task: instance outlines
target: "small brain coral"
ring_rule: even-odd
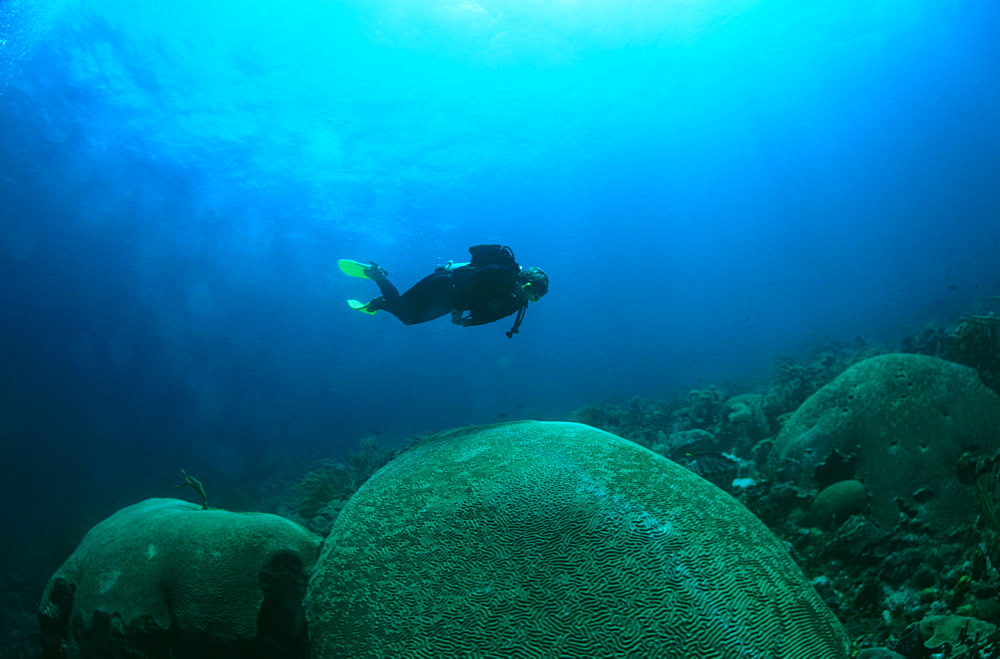
[[[177,499],[149,499],[120,510],[90,530],[73,553],[50,580],[43,597],[40,613],[43,649],[45,657],[306,657],[308,648],[301,604],[308,574],[318,555],[320,539],[293,522],[274,515],[207,510]]]
[[[933,357],[908,354],[888,354],[858,362],[810,397],[792,416],[778,435],[769,465],[779,479],[793,480],[803,487],[823,488],[837,480],[854,479],[861,481],[871,497],[870,518],[890,530],[906,515],[945,533],[975,520],[974,489],[957,478],[957,464],[964,451],[974,456],[990,456],[1000,448],[1000,397],[981,383],[973,369]]]
[[[690,658],[773,657],[809,659],[847,657],[844,630],[794,565],[782,544],[750,512],[723,491],[655,453],[603,431],[573,423],[520,422],[440,433],[398,458],[369,480],[347,504],[328,538],[307,593],[306,606],[314,657],[451,657],[634,656]]]

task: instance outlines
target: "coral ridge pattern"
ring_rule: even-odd
[[[306,601],[314,657],[493,657],[597,656],[846,658],[847,641],[842,628],[790,558],[784,545],[740,503],[713,485],[651,451],[603,431],[575,423],[521,422],[448,431],[433,437],[386,465],[353,496],[335,523],[310,583]]]

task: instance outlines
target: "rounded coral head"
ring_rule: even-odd
[[[792,561],[784,544],[734,498],[682,467],[632,442],[584,425],[528,421],[448,431],[428,438],[386,465],[351,498],[335,522],[308,586],[306,606],[313,656],[434,658],[463,656],[614,657],[781,657],[785,659],[846,659],[848,642],[840,625]]]

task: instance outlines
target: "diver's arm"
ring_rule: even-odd
[[[469,316],[462,316],[463,311],[452,311],[452,323],[465,327],[467,327],[488,324],[504,316],[481,318],[475,316],[473,311],[469,311]]]

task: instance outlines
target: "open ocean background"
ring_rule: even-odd
[[[1000,6],[993,0],[955,2],[738,0],[337,0],[237,1],[0,0],[0,528],[5,529],[0,558],[11,571],[55,568],[90,526],[120,507],[149,496],[174,496],[181,467],[213,483],[221,506],[252,506],[272,476],[288,475],[317,458],[341,456],[371,433],[392,446],[415,434],[504,419],[564,419],[582,405],[639,396],[658,398],[713,383],[748,390],[766,379],[776,357],[802,355],[827,341],[890,341],[924,326],[994,309],[1000,289]],[[393,317],[352,312],[344,300],[375,296],[374,284],[340,274],[337,258],[378,261],[402,290],[475,243],[508,243],[523,266],[540,265],[551,277],[550,294],[527,312],[520,336],[504,337],[512,319],[474,329],[452,326],[446,319],[406,328]]]

